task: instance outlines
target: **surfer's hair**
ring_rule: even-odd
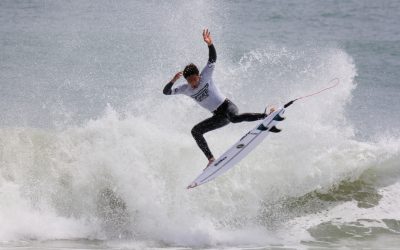
[[[197,66],[192,63],[189,64],[184,68],[183,73],[184,78],[187,79],[189,76],[194,75],[199,75],[199,71],[197,67]]]

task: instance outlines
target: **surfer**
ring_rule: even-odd
[[[237,106],[224,95],[214,83],[212,77],[217,57],[216,51],[209,30],[204,28],[203,33],[203,41],[207,44],[209,52],[208,62],[200,74],[198,68],[192,63],[188,64],[184,69],[183,72],[177,72],[170,82],[164,87],[163,91],[164,95],[182,94],[186,95],[194,99],[199,105],[213,113],[213,116],[199,123],[192,128],[191,132],[197,144],[206,156],[209,162],[207,166],[208,168],[215,159],[209,148],[207,143],[203,135],[208,132],[224,126],[230,123],[237,123],[245,121],[254,121],[264,119],[267,115],[266,110],[262,113],[245,113],[239,114]],[[183,75],[187,82],[188,83],[173,88],[174,83]],[[272,108],[270,112],[274,112]]]

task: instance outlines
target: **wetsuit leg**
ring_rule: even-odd
[[[264,113],[246,113],[238,114],[238,109],[236,105],[234,103],[230,102],[229,103],[226,112],[226,114],[230,122],[235,123],[237,123],[245,121],[254,121],[264,119],[267,115]]]
[[[213,156],[203,135],[204,134],[208,132],[224,126],[228,124],[229,120],[224,116],[220,115],[215,115],[201,122],[194,126],[191,132],[197,144],[206,156],[209,159],[213,158]]]

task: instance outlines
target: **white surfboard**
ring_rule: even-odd
[[[247,155],[271,132],[276,133],[281,131],[275,127],[276,124],[284,119],[282,116],[286,109],[282,107],[268,115],[262,122],[253,129],[247,133],[236,143],[217,159],[198,176],[187,188],[193,188],[203,184],[212,180],[221,175],[234,166]]]

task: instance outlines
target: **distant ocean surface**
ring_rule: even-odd
[[[20,1],[4,0],[0,5],[0,249],[144,249],[148,248],[187,249],[318,249],[344,248],[397,249],[400,244],[400,133],[400,1],[310,1]],[[204,68],[209,53],[200,33],[205,26],[210,29],[218,55],[214,80],[224,94],[238,106],[241,112],[262,112],[266,105],[279,106],[290,100],[328,87],[332,79],[337,78],[341,81],[336,88],[297,102],[286,110],[286,121],[280,124],[282,132],[269,137],[236,167],[211,183],[189,191],[184,189],[208,163],[189,132],[193,126],[212,115],[187,97],[162,95],[165,84],[189,62]],[[220,155],[256,123],[229,124],[205,136],[214,154]]]

